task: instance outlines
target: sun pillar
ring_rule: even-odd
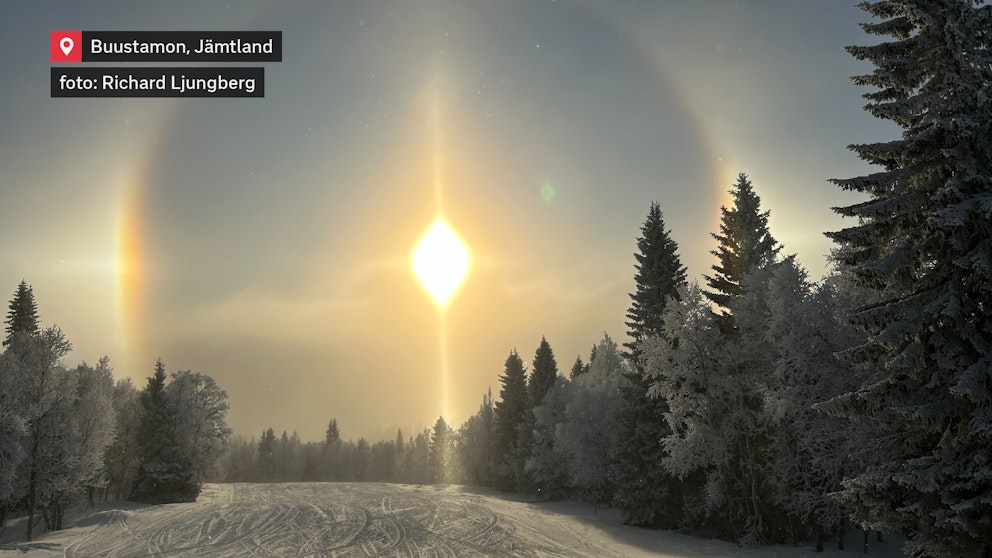
[[[468,251],[464,244],[450,227],[442,218],[438,218],[419,242],[413,254],[412,265],[417,278],[436,302],[439,314],[440,376],[442,415],[446,414],[449,397],[448,388],[447,335],[445,317],[447,306],[466,276],[469,268],[469,258]]]

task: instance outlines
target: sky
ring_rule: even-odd
[[[870,171],[846,145],[894,138],[898,130],[869,116],[850,76],[870,70],[842,48],[873,41],[857,25],[868,18],[853,3],[782,0],[672,2],[531,0],[407,0],[364,2],[43,2],[9,5],[0,23],[0,295],[23,279],[33,287],[43,325],[57,324],[74,346],[66,365],[109,355],[116,375],[143,387],[158,357],[170,371],[191,369],[211,375],[230,396],[229,423],[237,434],[256,436],[267,426],[316,441],[335,417],[345,438],[389,439],[401,428],[408,436],[432,424],[440,414],[457,426],[476,410],[488,388],[497,394],[505,356],[516,349],[529,367],[542,336],[550,342],[563,374],[604,335],[626,342],[625,316],[634,286],[636,241],[652,200],[659,202],[690,279],[700,281],[714,263],[712,233],[738,173],[746,172],[770,215],[771,234],[818,279],[825,274],[831,243],[822,233],[849,225],[829,209],[859,201],[827,181]],[[283,62],[267,63],[264,99],[49,99],[49,30],[279,30],[283,37]],[[439,307],[416,279],[411,264],[415,244],[441,216],[466,245],[470,259],[467,277],[446,307]]]

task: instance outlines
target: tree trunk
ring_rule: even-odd
[[[32,451],[30,472],[29,479],[28,508],[28,516],[26,538],[28,542],[32,541],[35,512],[36,510],[37,474],[36,466],[37,448],[38,443],[36,439],[33,445]]]

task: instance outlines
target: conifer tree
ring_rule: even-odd
[[[822,551],[827,535],[835,532],[850,510],[834,497],[851,465],[851,454],[868,449],[863,428],[849,428],[846,417],[833,417],[819,410],[819,404],[856,388],[864,378],[860,370],[855,370],[838,355],[863,342],[863,335],[842,317],[853,305],[857,291],[836,273],[818,284],[810,283],[804,270],[791,255],[778,264],[757,272],[748,281],[747,304],[735,312],[740,334],[737,343],[750,347],[749,352],[770,356],[767,374],[763,379],[763,419],[768,422],[771,434],[764,457],[777,504],[793,519],[786,528],[795,539],[815,538],[817,551]]]
[[[741,450],[750,436],[753,415],[741,403],[742,396],[754,392],[754,376],[731,373],[729,365],[732,361],[729,344],[698,286],[693,284],[681,294],[679,301],[665,307],[666,335],[651,338],[644,343],[644,372],[653,380],[649,394],[668,400],[669,410],[665,416],[671,431],[662,441],[665,452],[662,466],[678,479],[692,481],[692,490],[685,497],[684,514],[690,524],[714,529],[720,537],[741,542],[754,539],[751,535],[763,526],[751,523],[752,484],[744,485],[744,479],[757,480],[757,476],[740,474]]]
[[[276,436],[275,431],[271,428],[267,428],[262,434],[258,443],[258,476],[262,481],[271,482],[276,480],[276,460],[275,456],[276,446]]]
[[[742,281],[748,272],[773,262],[780,248],[768,229],[769,211],[760,212],[760,198],[755,192],[745,173],[739,173],[738,180],[729,191],[735,204],[732,208],[721,207],[720,234],[711,233],[712,237],[719,242],[718,248],[711,252],[720,262],[712,267],[714,275],[704,277],[710,289],[704,295],[718,306],[728,310],[732,299],[743,294]]]
[[[992,407],[992,149],[992,4],[970,0],[865,2],[859,6],[878,21],[861,25],[865,32],[884,38],[875,45],[847,47],[851,55],[876,66],[871,73],[853,78],[857,84],[876,88],[865,95],[868,111],[903,128],[900,140],[851,146],[862,159],[882,168],[869,175],[833,181],[842,188],[869,195],[868,201],[836,209],[839,214],[857,218],[859,224],[827,235],[839,243],[838,260],[854,272],[860,284],[877,290],[879,302],[856,313],[852,319],[868,333],[868,341],[851,356],[866,369],[882,371],[882,377],[837,403],[841,414],[853,413],[882,427],[887,442],[867,453],[863,472],[845,481],[845,498],[857,509],[859,522],[874,528],[907,530],[909,536],[908,549],[913,556],[992,556]]]
[[[466,420],[459,430],[458,439],[458,447],[464,473],[468,483],[485,486],[492,486],[495,468],[494,457],[494,432],[495,412],[491,388],[484,397],[478,411]]]
[[[5,321],[7,336],[3,343],[4,348],[9,346],[15,333],[22,332],[32,335],[39,333],[39,319],[37,311],[37,306],[32,288],[23,280],[19,284],[14,296],[9,304],[9,310]]]
[[[598,503],[610,503],[614,497],[610,468],[618,446],[617,414],[620,404],[619,390],[621,384],[627,381],[625,376],[629,371],[618,345],[604,331],[604,337],[596,346],[596,358],[592,360],[589,371],[570,383],[565,404],[564,422],[559,439],[559,447],[570,456],[568,476],[577,496]]]
[[[642,237],[637,240],[638,248],[635,281],[638,289],[631,296],[632,302],[628,313],[631,341],[625,344],[627,357],[634,365],[627,382],[620,384],[621,406],[617,418],[620,430],[618,451],[610,473],[616,488],[614,504],[624,512],[626,523],[676,528],[681,516],[680,496],[677,487],[679,482],[661,467],[665,454],[660,440],[671,433],[664,418],[669,406],[663,397],[648,398],[648,391],[653,380],[645,376],[640,359],[644,340],[664,334],[664,310],[669,299],[679,301],[680,291],[686,287],[686,269],[680,262],[676,244],[665,229],[661,210],[657,203],[652,203],[647,219],[642,227]]]
[[[532,370],[528,380],[528,386],[527,409],[518,428],[519,435],[518,444],[519,461],[525,468],[526,462],[530,459],[534,443],[535,418],[533,410],[541,404],[548,390],[554,385],[558,371],[553,351],[546,339],[542,335],[542,339],[535,353]],[[523,475],[518,490],[531,490],[532,486],[530,475]]]
[[[525,465],[525,469],[531,486],[539,497],[551,499],[566,496],[569,486],[569,464],[571,456],[567,449],[567,444],[560,436],[567,420],[565,415],[570,381],[562,377],[558,377],[543,399],[541,405],[534,407],[533,446]]]
[[[632,369],[626,380],[619,385],[620,405],[617,420],[619,433],[617,450],[611,470],[611,478],[615,486],[614,505],[623,512],[625,523],[663,528],[677,528],[681,519],[681,495],[680,486],[686,482],[678,480],[664,469],[663,461],[667,455],[660,441],[672,432],[664,418],[668,410],[668,402],[663,396],[647,397],[654,380],[642,372]]]
[[[154,373],[149,379],[140,399],[143,413],[139,435],[142,459],[130,499],[150,503],[193,502],[201,489],[195,480],[191,464],[180,452],[176,429],[178,421],[175,411],[168,403],[166,396],[166,375],[163,362],[159,359],[156,363]]]
[[[336,418],[332,418],[329,422],[325,434],[325,444],[330,445],[341,440],[340,431],[336,421]]]
[[[555,357],[552,348],[543,335],[542,339],[536,351],[532,369],[528,384],[528,389],[530,396],[530,406],[534,407],[541,404],[544,396],[554,383],[558,373],[558,369]]]
[[[517,353],[514,349],[506,358],[503,375],[499,378],[502,385],[500,392],[500,399],[495,405],[495,440],[497,467],[500,489],[516,489],[520,483],[523,471],[523,464],[519,450],[519,428],[528,409],[528,398],[525,366]]]
[[[629,295],[632,301],[627,314],[630,340],[624,344],[626,357],[636,364],[641,351],[639,345],[644,339],[657,334],[662,330],[662,316],[668,297],[677,296],[678,290],[686,282],[686,268],[681,263],[677,250],[677,244],[670,238],[670,231],[666,231],[660,204],[652,201],[646,221],[641,227],[642,235],[637,241],[638,253],[636,253],[635,275],[636,291]]]
[[[443,418],[439,416],[431,432],[430,446],[428,457],[428,464],[432,482],[437,483],[448,483],[453,481],[454,451],[454,433]]]
[[[576,360],[571,369],[570,373],[569,378],[574,380],[574,379],[582,374],[587,371],[586,365],[584,365],[580,356],[577,356]]]

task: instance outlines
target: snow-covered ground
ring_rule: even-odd
[[[214,557],[254,556],[355,557],[363,556],[406,557],[452,556],[727,557],[860,557],[860,533],[851,533],[846,552],[813,553],[811,547],[740,548],[728,542],[705,540],[672,532],[647,530],[621,525],[619,513],[574,502],[532,503],[463,487],[397,485],[374,483],[294,483],[286,484],[208,484],[196,503],[153,506],[117,503],[99,506],[96,510],[72,519],[66,530],[41,536],[31,543],[8,542],[23,536],[23,524],[10,525],[0,545],[0,557],[148,557],[181,556]],[[903,557],[893,539],[877,544],[872,536],[872,558]]]

